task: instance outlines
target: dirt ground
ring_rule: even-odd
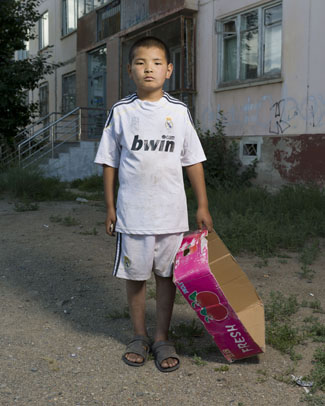
[[[181,368],[170,374],[159,373],[151,359],[141,368],[130,368],[121,361],[121,354],[132,335],[129,318],[123,317],[126,301],[123,282],[111,276],[116,241],[104,233],[104,207],[102,203],[54,202],[41,203],[37,211],[16,212],[12,200],[3,198],[0,202],[0,299],[1,305],[0,326],[0,406],[57,405],[81,406],[146,405],[173,405],[292,406],[299,405],[304,391],[300,386],[281,382],[289,377],[293,366],[295,375],[306,375],[312,367],[312,356],[317,344],[309,343],[296,349],[304,357],[295,365],[288,357],[269,347],[263,355],[229,365],[229,371],[215,370],[228,364],[217,349],[211,351],[212,340],[207,334],[194,340],[201,358],[181,352]],[[289,259],[271,258],[262,267],[260,258],[243,256],[237,258],[264,301],[268,300],[271,290],[278,290],[285,294],[297,294],[299,300],[319,299],[325,308],[323,265],[325,261],[324,241],[322,254],[312,266],[316,273],[311,284],[299,279],[296,273],[300,270],[298,255],[290,253]],[[190,323],[196,316],[186,303],[176,304],[172,322],[174,326],[182,322]],[[154,327],[155,298],[149,298],[147,306],[149,333],[153,335]],[[312,314],[310,309],[299,309],[299,318]],[[59,221],[67,217],[70,224],[75,220],[79,223],[68,226]],[[155,285],[149,282],[149,292]]]

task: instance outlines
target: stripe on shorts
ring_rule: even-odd
[[[116,249],[114,266],[113,271],[113,276],[116,276],[119,266],[120,263],[121,253],[122,234],[118,232],[117,231]]]

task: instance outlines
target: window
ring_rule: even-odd
[[[49,105],[48,107],[49,101],[49,92],[48,83],[46,82],[41,85],[39,89],[39,111],[40,117],[42,117],[46,116],[49,112]]]
[[[97,18],[97,39],[98,41],[110,36],[120,31],[120,17],[121,11],[120,0],[114,0],[104,7],[98,11]]]
[[[262,137],[244,137],[240,142],[239,154],[241,160],[244,165],[248,165],[255,161],[256,160],[260,160],[261,156],[261,146],[263,142],[263,141]]]
[[[62,5],[62,35],[66,35],[73,31],[77,28],[78,3],[78,1],[76,0],[63,0]]]
[[[252,80],[280,76],[281,72],[282,7],[282,3],[273,3],[265,6],[258,7],[253,9],[217,22],[219,38],[219,48],[221,51],[219,54],[219,74],[218,81],[221,85],[230,82]]]
[[[47,12],[45,12],[41,17],[39,20],[39,49],[42,49],[48,46],[49,44],[49,13]]]
[[[103,5],[107,3],[109,3],[110,0],[74,0],[77,2],[78,12],[78,18],[83,16],[83,15],[87,14],[93,10],[94,9]]]
[[[69,112],[75,108],[76,106],[76,75],[74,72],[69,74],[62,76],[62,112],[65,113]]]

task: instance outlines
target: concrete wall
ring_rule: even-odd
[[[102,166],[94,164],[95,157],[99,142],[81,141],[79,145],[71,148],[66,152],[61,152],[57,158],[50,158],[47,164],[40,165],[41,170],[44,172],[45,176],[54,177],[58,177],[63,181],[72,181],[76,179],[82,179],[94,175],[102,175]]]

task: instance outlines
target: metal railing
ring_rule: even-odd
[[[37,131],[31,136],[18,144],[17,149],[19,167],[26,167],[42,159],[55,157],[55,154],[63,144],[74,142],[79,142],[82,138],[91,139],[99,139],[101,135],[105,122],[107,114],[107,110],[103,109],[78,107],[60,118],[52,122],[43,128]]]
[[[6,143],[2,143],[1,164],[2,167],[6,167],[18,160],[18,145],[22,142],[30,138],[37,132],[42,129],[54,120],[55,121],[57,116],[64,114],[60,112],[52,112],[38,119],[32,123],[23,130],[16,135],[13,140],[13,149],[9,148]]]

